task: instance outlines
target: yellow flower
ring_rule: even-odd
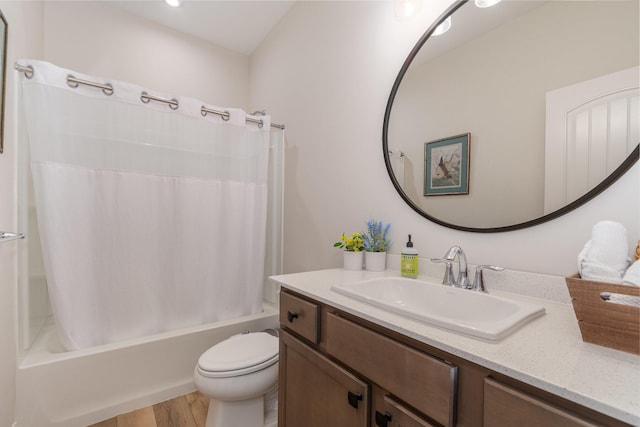
[[[342,233],[340,240],[340,242],[337,242],[332,246],[336,247],[343,248],[348,251],[358,252],[363,249],[363,242],[361,233],[354,233],[350,236],[347,236],[346,233]]]

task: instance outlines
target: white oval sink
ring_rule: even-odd
[[[355,282],[332,285],[332,290],[367,303],[417,320],[476,337],[494,341],[499,340],[510,334],[531,320],[544,314],[544,307],[537,305],[464,289],[460,289],[421,280],[392,277],[386,277]]]

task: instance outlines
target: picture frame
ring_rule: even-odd
[[[469,194],[470,146],[470,133],[466,133],[432,141],[425,143],[425,155],[424,196],[455,195],[464,195]]]

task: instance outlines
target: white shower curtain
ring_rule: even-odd
[[[33,78],[22,77],[23,110],[29,142],[37,215],[49,292],[59,337],[68,351],[256,313],[262,310],[268,187],[270,117],[262,116],[263,126],[246,122],[247,115],[242,110],[206,106],[214,110],[229,111],[229,120],[212,113],[201,115],[202,101],[179,97],[176,111],[164,102],[141,102],[142,87],[110,80],[114,94],[108,95],[100,89],[82,84],[74,88],[67,84],[67,74],[83,80],[104,83],[102,78],[83,75],[40,61],[19,61],[34,66]]]

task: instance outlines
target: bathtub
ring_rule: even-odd
[[[169,332],[139,339],[87,349],[65,352],[57,340],[54,326],[50,325],[41,332],[38,338],[18,364],[16,376],[16,396],[15,427],[83,427],[111,417],[195,391],[192,379],[193,370],[200,355],[208,348],[232,335],[246,331],[255,331],[278,327],[278,317],[276,307],[266,302],[262,313],[237,319]]]

